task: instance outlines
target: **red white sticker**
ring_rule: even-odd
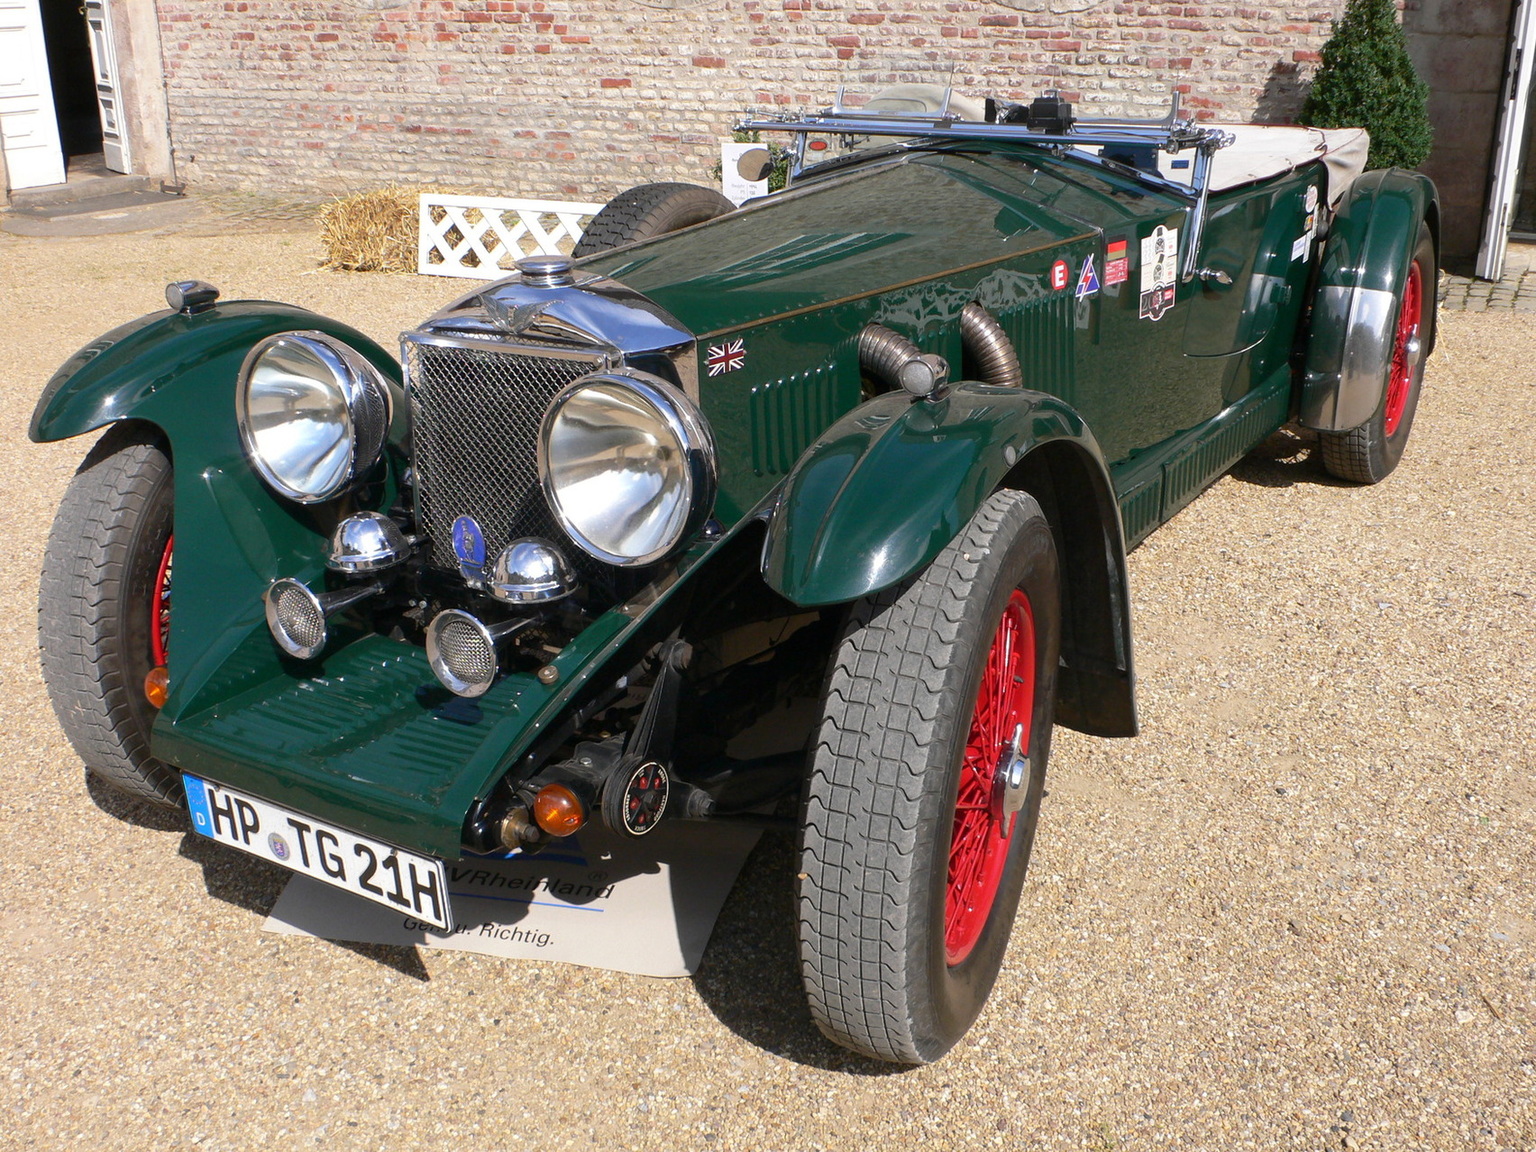
[[[1129,277],[1128,242],[1124,237],[1109,243],[1106,252],[1104,283],[1106,287],[1125,282]]]
[[[709,346],[706,360],[707,374],[712,377],[742,368],[744,364],[744,338],[740,338],[721,344]]]
[[[1051,288],[1058,291],[1063,290],[1068,286],[1070,275],[1070,270],[1068,265],[1065,261],[1059,260],[1053,264],[1050,274],[1050,280]]]

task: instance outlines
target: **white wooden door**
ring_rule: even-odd
[[[1536,0],[1518,0],[1512,19],[1512,32],[1504,87],[1502,91],[1498,139],[1489,199],[1475,273],[1483,279],[1501,279],[1511,219],[1516,198],[1528,102],[1531,96],[1531,75],[1536,66]]]
[[[64,160],[58,131],[42,29],[38,0],[0,0],[0,142],[3,146],[9,185],[13,190],[63,183],[65,178]]]
[[[121,107],[119,82],[110,11],[104,0],[85,0],[84,9],[88,27],[97,99],[102,127],[104,160],[107,168],[120,173],[130,173],[132,169],[128,143],[120,117]]]

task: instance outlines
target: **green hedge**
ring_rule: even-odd
[[[1430,153],[1433,136],[1427,113],[1428,86],[1418,77],[1407,51],[1406,39],[1393,0],[1350,0],[1321,53],[1322,61],[1302,110],[1302,122],[1317,127],[1366,127],[1372,136],[1367,166],[1417,168]]]

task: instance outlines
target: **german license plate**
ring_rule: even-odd
[[[194,830],[205,837],[241,850],[449,931],[453,927],[444,862],[417,854],[342,829],[185,773],[183,778]]]

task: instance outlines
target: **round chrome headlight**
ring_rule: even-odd
[[[378,459],[392,415],[389,388],[377,369],[357,351],[321,332],[284,333],[261,342],[246,357],[237,388],[236,409],[244,448],[253,467],[276,492],[301,503],[319,503],[345,490]]]
[[[539,443],[539,467],[544,492],[555,515],[575,543],[602,562],[624,566],[645,565],[663,559],[697,531],[712,510],[716,485],[716,453],[707,424],[692,402],[674,386],[653,375],[631,370],[590,374],[573,382],[554,399],[543,418]]]

